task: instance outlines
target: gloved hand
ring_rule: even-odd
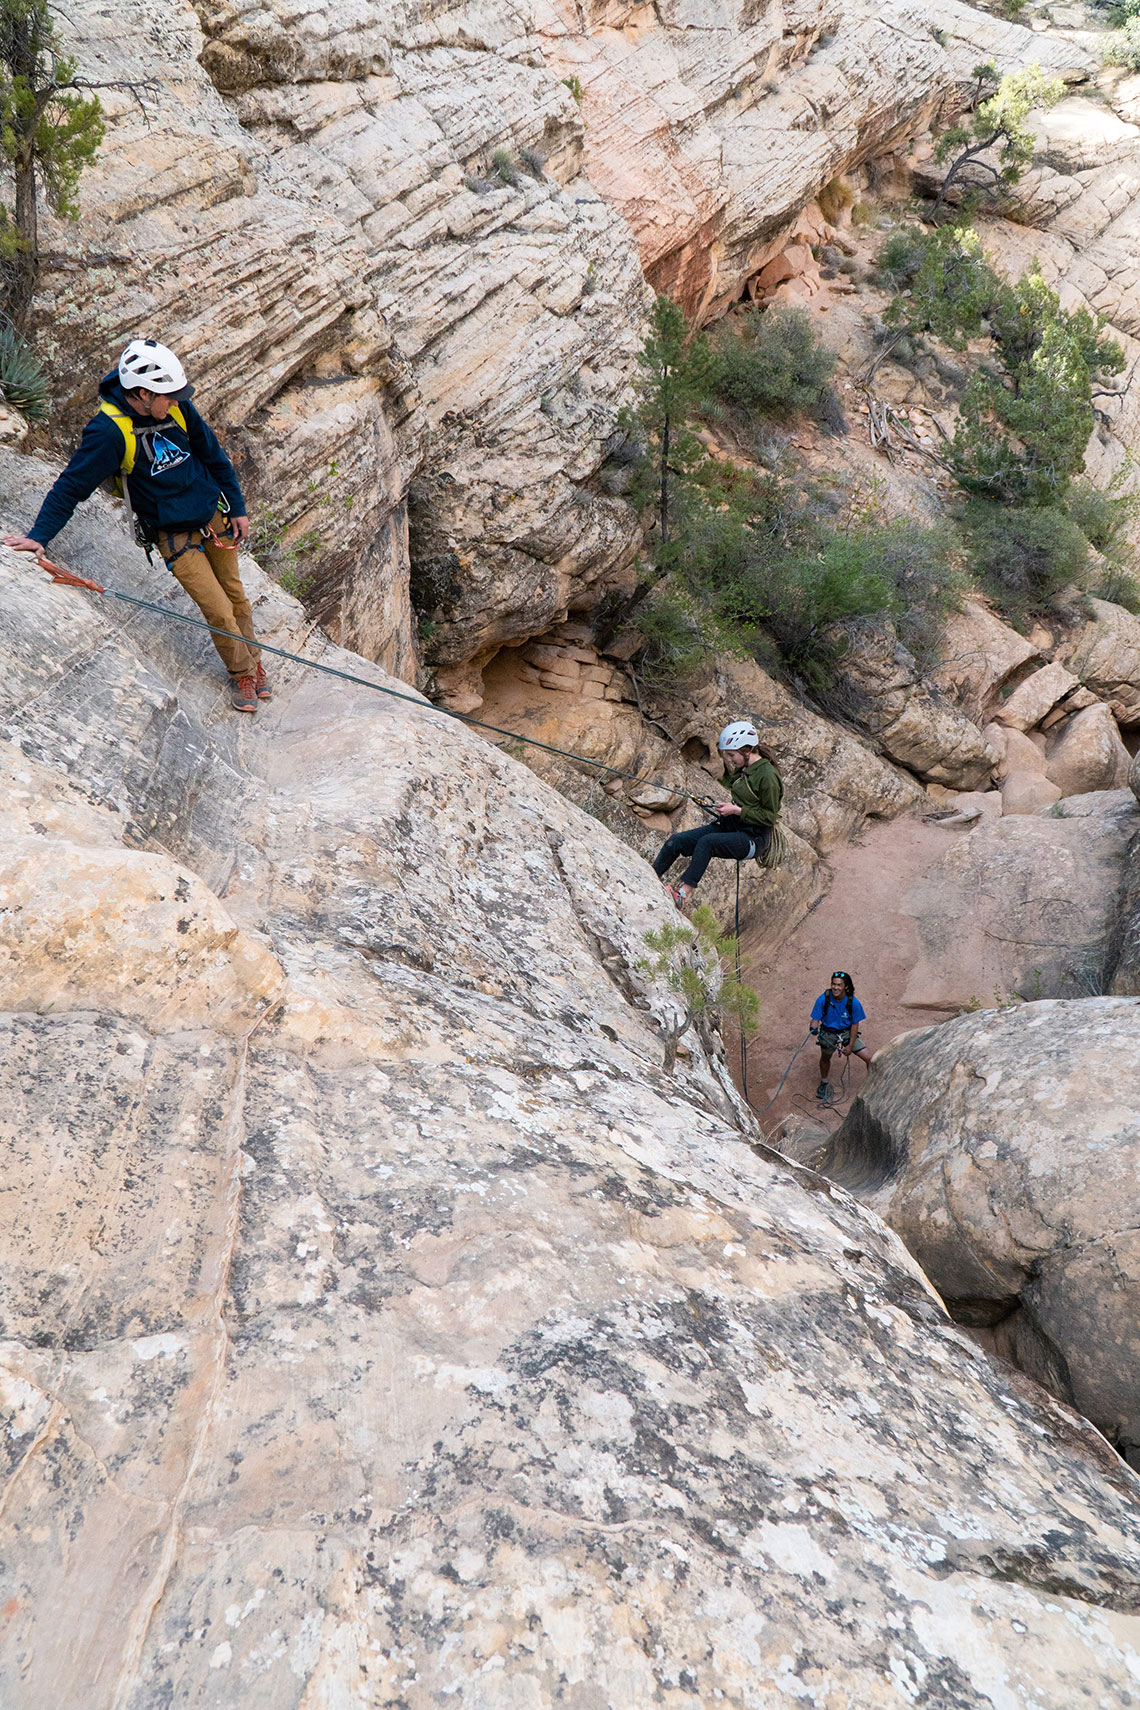
[[[818,1036],[819,1029],[816,1025],[812,1025],[809,1030],[811,1036]]]

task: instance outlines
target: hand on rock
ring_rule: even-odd
[[[27,537],[14,534],[8,534],[3,537],[3,544],[17,551],[34,553],[42,562],[45,558],[45,549],[42,544]]]

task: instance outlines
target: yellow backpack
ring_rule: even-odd
[[[129,414],[107,399],[100,399],[99,410],[113,420],[124,437],[124,453],[120,467],[120,475],[109,484],[116,497],[126,498],[122,477],[133,473],[137,452],[137,437],[135,425]],[[171,404],[169,415],[184,432],[188,430],[185,417],[178,404]]]

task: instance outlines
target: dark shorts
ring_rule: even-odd
[[[821,1027],[818,1036],[819,1048],[826,1053],[833,1053],[836,1049],[845,1048],[851,1036],[851,1028],[837,1030]],[[864,1048],[856,1028],[856,1036],[853,1049],[858,1050]]]

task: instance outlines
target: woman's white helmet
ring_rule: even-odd
[[[718,750],[722,752],[733,751],[758,746],[760,740],[758,732],[750,722],[738,721],[729,724],[722,730],[718,739]]]
[[[188,383],[182,364],[172,351],[156,341],[147,339],[134,339],[127,346],[119,360],[118,375],[121,385],[127,390],[145,388],[151,392],[166,395],[177,401],[187,400],[193,395],[194,387]]]

